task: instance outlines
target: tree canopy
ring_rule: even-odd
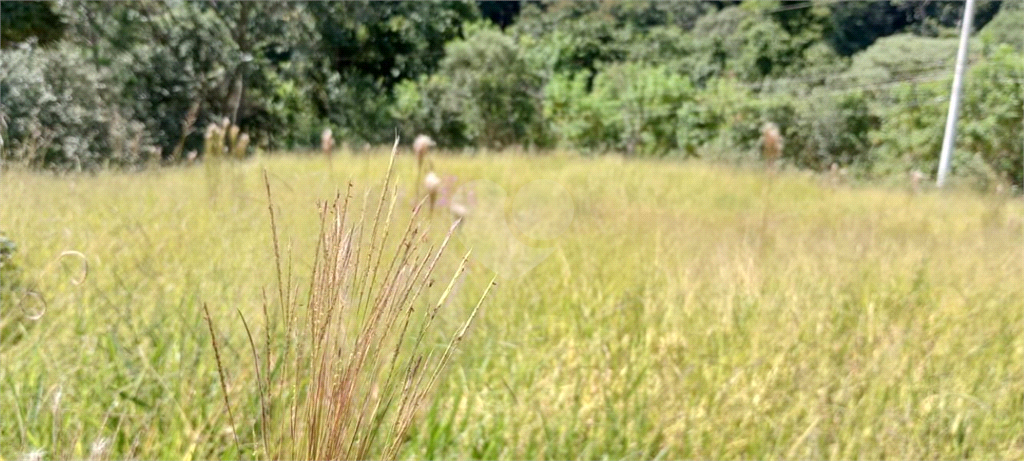
[[[172,163],[203,144],[201,128],[226,117],[254,138],[253,149],[303,149],[315,146],[324,127],[351,145],[387,142],[397,130],[407,137],[426,132],[447,148],[563,148],[594,152],[619,151],[634,155],[720,158],[755,149],[759,125],[772,120],[787,139],[782,161],[804,168],[827,168],[834,162],[866,175],[897,174],[908,168],[933,169],[935,135],[942,125],[963,5],[959,2],[912,1],[613,1],[241,2],[140,0],[136,2],[0,2],[2,37],[0,80],[3,158],[45,168],[63,169],[135,164],[150,154]],[[1020,78],[1022,1],[978,1],[960,147],[964,155],[984,159],[988,173],[1023,184],[1019,166],[1021,130]]]

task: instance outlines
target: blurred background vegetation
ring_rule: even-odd
[[[139,166],[155,160],[173,164],[203,146],[203,128],[226,117],[252,137],[252,150],[312,150],[326,127],[349,148],[389,142],[397,131],[405,140],[426,132],[447,149],[514,148],[539,152],[558,149],[733,161],[751,157],[763,122],[777,123],[786,139],[783,162],[799,168],[826,170],[834,163],[862,179],[904,178],[911,169],[934,175],[942,138],[963,3],[946,1],[739,1],[307,2],[142,1],[132,2],[1,2],[0,129],[3,161],[60,171]],[[1024,42],[1020,34],[1024,2],[978,0],[953,175],[984,188],[1003,181],[1022,186],[1024,128]]]

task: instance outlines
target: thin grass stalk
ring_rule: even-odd
[[[362,371],[381,322],[383,311],[377,308],[379,303],[375,302],[371,305],[371,290],[376,286],[380,270],[380,266],[389,233],[397,199],[397,186],[391,196],[391,200],[387,199],[387,190],[393,171],[394,159],[397,154],[397,140],[396,140],[384,185],[374,218],[373,229],[370,239],[371,248],[367,258],[367,263],[372,265],[367,270],[370,289],[365,291],[366,297],[361,296],[359,303],[360,317],[365,319],[362,330],[356,337],[354,353],[349,361],[345,375],[349,377],[358,376]],[[343,394],[346,399],[351,398],[356,389],[357,381],[353,379],[345,379],[344,384]],[[383,234],[378,241],[377,235],[385,202],[389,202],[388,211],[384,218]],[[341,416],[339,431],[344,432],[350,430],[351,419]],[[358,430],[362,421],[362,414],[356,421],[354,430]],[[377,293],[378,300],[382,293]]]
[[[235,308],[244,326],[250,345],[250,349],[253,355],[253,359],[257,380],[258,390],[261,407],[261,434],[264,447],[264,452],[267,453],[268,447],[266,436],[267,421],[268,417],[262,376],[260,372],[260,367],[259,358],[257,354],[257,348],[253,339],[252,333],[246,320],[240,309]]]
[[[203,307],[205,314],[205,319],[209,328],[217,365],[225,406],[229,416],[231,426],[231,430],[237,452],[241,454],[240,444],[237,436],[237,432],[235,428],[235,421],[231,407],[226,383],[226,379],[220,355],[219,347],[213,325],[207,305],[204,302]]]
[[[440,297],[434,308],[425,313],[425,324],[421,329],[412,348],[413,354],[418,351],[427,330],[432,323],[440,307],[444,305],[452,291],[460,275],[464,272],[470,253],[468,252],[463,259],[450,282]],[[399,418],[400,420],[404,409],[411,405],[416,397],[411,394],[406,394],[403,390],[403,398],[399,406]],[[402,431],[395,432],[392,426],[392,431],[389,435],[389,439],[402,436]],[[410,367],[405,374],[411,377],[413,370],[412,366],[414,362],[410,362]],[[417,385],[412,388],[417,389],[422,381],[417,381]]]
[[[285,350],[279,359],[286,363],[294,341],[295,309],[290,301],[291,297],[285,299],[285,281],[282,273],[280,248],[271,190],[267,171],[264,168],[263,173],[268,202],[268,209],[270,217],[279,295],[280,308],[285,324]],[[294,401],[298,395],[297,383],[299,355],[296,354],[291,382],[293,383],[291,397],[292,403],[288,406],[292,409],[289,421],[289,432],[291,436],[290,440],[294,442],[296,435],[296,417]],[[288,289],[290,293],[291,271],[291,251],[289,247],[289,259]],[[317,263],[318,248],[314,253],[314,268]],[[294,455],[294,445],[290,451]],[[319,238],[316,246],[319,248]]]
[[[360,214],[360,219],[358,224],[353,230],[353,241],[357,243],[353,269],[353,282],[357,285],[355,301],[356,316],[361,319],[363,314],[361,309],[362,301],[364,294],[367,289],[367,274],[362,271],[360,267],[364,252],[364,245],[359,244],[362,240],[365,223],[367,202],[369,201],[370,191],[367,191],[364,195],[363,205]],[[354,336],[353,341],[358,340]],[[351,347],[355,348],[355,342]]]
[[[458,333],[452,339],[435,368],[430,380],[415,403],[415,407],[411,409],[412,413],[418,410],[419,406],[422,402],[422,398],[434,385],[441,372],[450,359],[456,347],[464,338],[469,328],[472,324],[478,314],[483,303],[492,288],[497,285],[497,276],[494,276],[475,306],[470,315]],[[407,418],[403,420],[403,426],[398,438],[392,439],[392,445],[389,449],[385,451],[384,459],[394,459],[397,454],[398,443],[407,431],[411,418]]]
[[[275,215],[273,207],[273,200],[268,175],[264,168],[263,173],[268,202],[268,209],[270,217],[273,243],[274,247],[275,263],[278,285],[279,299],[283,313],[286,308],[284,294],[284,283],[282,277],[281,260]]]
[[[371,350],[370,346],[373,342],[379,329],[381,322],[387,323],[384,316],[386,312],[382,301],[387,298],[388,292],[387,288],[391,286],[385,283],[384,286],[377,294],[376,299],[370,310],[370,318],[358,336],[362,342],[361,347],[357,345],[356,349],[358,353],[355,358],[357,362],[355,364],[356,368],[360,370],[366,365],[368,354]],[[374,274],[371,286],[376,286],[377,279],[379,274],[381,257],[383,252],[381,248],[377,255],[377,261],[374,268]],[[385,226],[385,234],[390,226],[390,216],[394,209],[394,200],[388,213],[387,219],[388,223]],[[396,199],[397,190],[394,197]],[[371,299],[367,299],[368,304]]]
[[[269,393],[270,385],[270,374],[269,374],[271,359],[270,341],[271,342],[270,334],[272,327],[271,321],[269,317],[268,307],[268,303],[265,289],[262,289],[262,297],[263,301],[262,306],[262,313],[264,320],[265,327],[264,329],[265,337],[264,348],[265,346],[264,359],[264,370],[268,371],[264,385]],[[267,397],[273,398],[272,394]]]
[[[398,358],[406,337],[414,308],[414,302],[419,292],[415,295],[410,294],[412,290],[408,290],[403,298],[399,303],[400,311],[405,312],[405,318],[390,361],[390,367],[383,388],[388,390],[392,384],[392,380],[397,376],[395,371],[399,362]],[[410,278],[413,285],[422,289],[429,274],[424,272],[429,253],[415,263],[416,271]],[[370,438],[367,443],[372,444],[375,435],[379,433],[379,426],[383,421],[379,418],[370,429]],[[394,395],[389,395],[384,406],[385,414],[393,403]],[[380,414],[381,399],[378,399],[372,414]],[[375,369],[374,376],[379,371]],[[424,279],[419,280],[422,274]]]
[[[414,300],[418,298],[424,287],[428,285],[427,279],[447,245],[450,240],[451,235],[455,229],[454,225],[449,231],[447,236],[434,259],[425,273],[424,274],[423,269],[428,267],[425,263],[429,257],[429,253],[432,252],[432,248],[424,255],[424,259],[416,264],[417,270],[415,274],[410,278],[412,286],[416,287],[415,294],[410,289],[398,304],[400,311],[406,312],[406,318],[399,335],[399,339],[396,345],[392,356],[391,365],[388,375],[388,380],[385,387],[389,384],[394,372],[398,357],[405,338],[414,308]],[[463,267],[461,264],[459,269],[456,273],[456,277],[462,273]],[[413,350],[415,352],[420,344],[418,340]],[[422,273],[424,279],[416,283]],[[407,309],[406,306],[406,301],[410,301]]]
[[[371,287],[375,286],[377,273],[383,252],[377,250],[377,238],[381,215],[385,202],[386,195],[389,188],[393,174],[395,161],[399,144],[399,139],[396,135],[396,139],[391,154],[387,171],[384,178],[381,195],[374,218],[373,228],[370,237],[370,252],[368,258],[372,259],[375,252],[377,256],[377,260],[373,267],[372,272],[373,276],[368,286]],[[385,234],[381,239],[381,246],[386,241],[396,200],[392,200],[386,220],[384,229]],[[360,301],[360,306],[363,306],[363,299],[361,296]]]
[[[392,232],[398,200],[398,188],[393,182],[397,151],[396,140],[382,189],[373,206],[370,192],[365,193],[358,219],[349,219],[352,194],[351,182],[343,203],[339,192],[332,205],[320,205],[321,221],[305,309],[300,315],[292,292],[289,253],[287,289],[268,176],[264,170],[273,232],[286,352],[275,357],[270,348],[271,315],[264,291],[264,318],[268,324],[262,361],[246,319],[242,317],[250,341],[261,398],[261,422],[264,450],[270,457],[323,459],[366,458],[379,450],[397,450],[416,411],[429,392],[423,385],[436,382],[438,371],[430,369],[444,367],[453,353],[441,354],[441,362],[434,353],[423,353],[425,335],[441,307],[447,304],[468,263],[465,257],[436,304],[426,306],[416,333],[410,328],[418,299],[433,282],[431,278],[459,223],[452,225],[439,247],[427,244],[421,215],[426,198],[417,203],[409,222],[400,234]],[[288,425],[272,449],[266,432],[272,421],[269,396],[290,388],[292,393],[286,396]],[[285,363],[282,374],[267,374],[274,363]],[[384,255],[395,242],[394,254]],[[381,442],[386,434],[394,438]],[[335,215],[328,222],[328,211]]]

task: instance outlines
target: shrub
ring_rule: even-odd
[[[741,84],[734,78],[723,78],[710,81],[706,88],[695,94],[696,105],[699,109],[695,111],[699,116],[693,126],[706,134],[696,139],[708,141],[702,155],[710,159],[736,162],[751,158],[748,151],[753,148],[759,136],[759,129],[762,122],[759,110],[749,89]],[[783,135],[787,136],[785,129],[787,124],[782,121],[776,121],[783,128]],[[686,129],[685,133],[690,133],[694,130]]]
[[[587,90],[587,84],[591,77],[590,72],[573,74],[565,73],[556,74],[545,87],[543,113],[551,128],[552,133],[563,147],[595,151],[604,151],[612,149],[616,146],[619,133],[608,122],[613,110],[590,96]]]
[[[132,165],[146,159],[155,150],[142,124],[136,121],[130,112],[121,109],[113,99],[109,72],[93,66],[82,57],[79,50],[67,43],[43,50],[29,45],[0,52],[4,63],[0,68],[0,115],[7,123],[4,135],[4,157],[34,167],[62,170],[89,170],[105,165]]]
[[[867,95],[862,91],[850,91],[839,93],[823,91],[813,93],[798,106],[798,125],[792,138],[797,144],[790,153],[793,163],[801,167],[822,171],[828,168],[834,163],[844,166],[865,160],[871,147],[870,133],[878,127],[879,121],[869,108]]]
[[[315,144],[325,124],[312,109],[313,105],[311,98],[303,90],[301,84],[293,80],[280,78],[273,76],[273,91],[267,101],[267,116],[272,121],[278,122],[278,128],[267,133],[269,145],[286,149],[306,148]]]
[[[1021,25],[1024,21],[1024,2],[1014,2],[1003,2],[1002,7],[992,20],[978,34],[984,48],[994,50],[1002,44],[1008,44],[1018,52],[1024,52],[1024,41],[1021,37],[1020,30]]]
[[[553,130],[563,143],[575,147],[593,150],[620,150],[629,154],[652,155],[664,155],[677,150],[680,145],[679,130],[687,128],[680,125],[680,116],[690,116],[696,92],[687,77],[671,72],[665,66],[651,66],[635,63],[611,64],[603,69],[593,78],[593,90],[586,93],[586,82],[589,78],[588,74],[558,74],[545,89],[545,114]],[[686,110],[680,110],[686,104]]]
[[[401,137],[411,138],[420,133],[430,133],[439,144],[446,146],[463,146],[468,144],[465,121],[457,111],[443,103],[444,96],[449,90],[447,77],[435,76],[430,78],[424,77],[399,83],[395,88],[395,102],[390,110],[392,115],[399,124]]]
[[[903,84],[893,88],[889,95],[891,105],[883,111],[879,129],[871,135],[873,147],[867,171],[877,177],[902,177],[913,169],[918,168],[925,172],[934,172],[937,164],[944,132],[944,124],[948,102],[946,98],[949,87],[942,82],[925,84]]]
[[[468,31],[466,39],[453,42],[446,46],[446,57],[442,60],[438,74],[431,78],[430,86],[438,97],[442,114],[456,114],[467,141],[494,148],[520,143],[529,143],[538,135],[530,129],[537,126],[540,113],[540,79],[527,66],[514,39],[493,28],[483,27]]]
[[[965,177],[967,182],[982,187],[994,180],[993,175],[1005,178],[1017,185],[1024,183],[1024,161],[1021,154],[1021,141],[1024,137],[1024,97],[1022,91],[1021,55],[1005,44],[989,58],[973,66],[966,76],[957,134],[957,141],[951,161],[951,174]],[[935,172],[941,151],[948,108],[949,78],[937,82],[899,85],[889,92],[879,129],[870,137],[873,144],[870,169],[877,177],[901,176],[911,169]]]
[[[990,166],[995,174],[1005,177],[1018,186],[1024,185],[1024,158],[1022,142],[1024,138],[1024,71],[1021,64],[1024,60],[1024,55],[1008,45],[1002,45],[987,59],[971,68],[966,79],[960,121],[958,146],[967,152],[976,154]]]
[[[909,34],[900,34],[879,39],[867,49],[853,56],[848,70],[832,80],[832,86],[864,86],[868,87],[903,79],[916,79],[926,76],[940,74],[945,76],[954,65],[959,41],[954,38],[945,39],[922,37]]]

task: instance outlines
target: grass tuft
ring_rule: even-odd
[[[281,315],[272,317],[265,301],[263,315],[266,339],[262,360],[248,321],[241,310],[237,311],[242,320],[252,358],[258,407],[257,428],[258,457],[277,459],[393,459],[399,454],[413,420],[474,319],[490,289],[489,285],[462,326],[445,347],[439,349],[425,340],[440,310],[449,303],[453,289],[466,268],[468,252],[440,295],[417,314],[458,223],[452,225],[438,246],[427,243],[429,222],[419,216],[425,202],[418,203],[397,242],[390,238],[396,223],[397,188],[393,187],[394,165],[398,145],[397,140],[377,203],[365,201],[356,221],[351,215],[352,191],[320,205],[321,228],[313,261],[307,302],[301,306],[296,297],[286,295],[291,280],[283,275],[276,216],[268,176],[264,173],[268,200]],[[234,420],[216,338],[212,341],[230,420]],[[211,334],[215,331],[207,313]]]

